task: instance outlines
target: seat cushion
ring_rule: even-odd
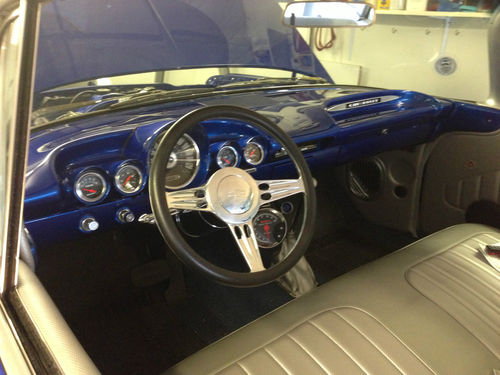
[[[423,261],[410,269],[407,274],[407,278],[410,284],[452,316],[474,335],[479,340],[498,358],[500,358],[500,273],[486,263],[482,254],[478,251],[478,247],[487,244],[500,242],[500,235],[482,234],[470,238],[437,255]]]
[[[206,374],[210,373],[235,374],[373,373],[378,374],[402,373],[409,374],[491,374],[493,369],[500,369],[498,351],[500,340],[493,330],[490,335],[485,335],[480,325],[491,319],[500,320],[491,307],[499,305],[498,286],[484,291],[475,284],[470,284],[467,277],[478,283],[491,283],[490,276],[499,277],[480,256],[476,247],[481,242],[495,242],[500,235],[497,230],[479,225],[466,224],[449,228],[419,241],[401,250],[342,276],[293,301],[204,349],[168,370],[166,374]],[[463,305],[483,313],[476,319],[462,315]],[[468,258],[471,253],[478,263],[472,266]],[[467,266],[455,264],[456,252],[460,263],[465,260]],[[450,267],[466,267],[463,271],[450,271]],[[442,287],[453,298],[443,298]],[[470,246],[469,254],[463,251],[464,245]],[[472,287],[477,292],[475,297],[469,292]],[[441,268],[443,272],[433,272]]]
[[[372,373],[385,374],[429,374],[433,373],[410,349],[376,319],[363,311],[352,307],[341,307],[322,312],[302,323],[280,337],[240,359],[223,370],[218,374],[259,374],[270,373],[319,374],[329,373],[356,374]]]

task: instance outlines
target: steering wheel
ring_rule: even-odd
[[[159,229],[166,243],[184,264],[211,279],[222,284],[240,287],[246,287],[262,285],[275,280],[290,270],[300,259],[307,249],[312,237],[316,212],[316,199],[313,179],[305,159],[292,139],[282,130],[265,117],[253,111],[241,107],[217,105],[194,110],[176,121],[165,134],[160,142],[151,166],[149,186],[151,206]],[[234,167],[221,168],[214,173],[203,186],[167,192],[165,187],[166,167],[171,153],[180,137],[191,128],[206,120],[217,118],[244,122],[263,131],[280,143],[291,159],[298,173],[299,179],[256,180],[245,170]],[[227,224],[241,253],[249,268],[249,272],[236,272],[215,265],[208,261],[191,248],[179,231],[172,217],[171,210],[193,210],[211,212]],[[303,194],[304,198],[302,218],[299,232],[296,237],[296,241],[284,259],[266,269],[263,264],[252,222],[261,206],[295,194]]]

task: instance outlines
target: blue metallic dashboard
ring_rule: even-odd
[[[176,119],[196,108],[220,104],[238,105],[255,110],[269,118],[289,134],[303,151],[311,170],[337,165],[385,151],[407,147],[431,141],[444,132],[463,130],[490,132],[500,128],[500,111],[489,108],[443,100],[415,92],[338,86],[304,88],[274,88],[210,96],[183,102],[170,102],[78,119],[33,132],[31,136],[27,174],[24,216],[26,225],[38,246],[75,238],[82,235],[81,222],[85,217],[94,217],[99,223],[99,230],[105,230],[122,224],[116,214],[125,207],[137,217],[150,211],[148,189],[149,165],[155,143]],[[199,125],[189,133],[199,149],[199,167],[188,186],[200,186],[218,167],[217,154],[222,147],[230,145],[238,154],[237,166],[244,169],[255,169],[252,173],[257,179],[286,177],[292,167],[277,142],[247,124],[227,119],[215,119]],[[101,198],[94,202],[83,202],[75,193],[75,182],[85,171],[95,171],[106,181],[106,190]],[[117,188],[115,176],[122,165],[134,165],[143,174],[139,189],[129,195]],[[250,140],[262,145],[263,157],[257,166],[245,162],[244,149]]]

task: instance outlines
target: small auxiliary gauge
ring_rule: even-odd
[[[244,156],[245,160],[248,164],[255,165],[257,165],[261,163],[264,157],[264,150],[262,146],[258,143],[256,142],[248,142],[243,151]]]
[[[105,179],[100,173],[93,171],[88,171],[81,174],[77,179],[74,185],[74,192],[78,199],[84,202],[89,203],[93,203],[99,201],[106,195],[108,188],[107,183]]]
[[[134,165],[127,164],[120,167],[115,175],[114,181],[117,189],[121,192],[125,194],[132,194],[137,192],[141,189],[143,181],[143,175],[140,169]]]
[[[227,146],[224,146],[218,151],[216,159],[217,163],[220,168],[231,167],[232,167],[236,166],[239,160],[239,156],[238,153],[234,147],[226,145]]]
[[[287,228],[286,220],[282,214],[276,210],[270,208],[266,208],[259,211],[253,220],[253,225],[259,247],[264,248],[272,248],[278,246],[286,236]]]

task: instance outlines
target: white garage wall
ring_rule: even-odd
[[[417,12],[418,15],[408,15],[401,11],[378,11],[375,25],[364,29],[335,29],[337,38],[333,48],[315,52],[322,63],[336,83],[388,88],[414,90],[438,96],[484,102],[489,95],[489,69],[487,39],[489,18],[483,14],[446,13],[449,17],[435,16],[441,14],[434,12]],[[213,74],[225,74],[215,68],[214,70],[192,70],[181,73],[177,71],[166,72],[160,81],[176,84],[200,83]],[[448,77],[438,74],[434,67],[436,60],[443,56],[455,58],[458,69]],[[153,72],[120,78],[112,78],[112,83],[141,83],[158,81],[158,77]],[[299,28],[306,41],[310,41],[310,29]],[[231,69],[232,73],[254,74],[246,69]],[[446,38],[445,25],[448,19],[449,26]],[[271,72],[265,72],[271,76],[276,74]],[[280,3],[283,8],[287,3]],[[324,32],[326,40],[328,32]]]
[[[484,102],[489,94],[489,71],[487,41],[488,18],[448,18],[450,23],[448,34],[443,45],[446,17],[413,16],[388,14],[378,14],[375,25],[365,29],[336,29],[337,38],[333,48],[315,52],[329,73],[338,84],[359,84],[367,86],[414,90],[438,96]],[[443,56],[452,57],[457,61],[457,70],[449,76],[444,76],[437,73],[434,67],[435,61]],[[301,33],[309,41],[309,30],[301,29]]]

